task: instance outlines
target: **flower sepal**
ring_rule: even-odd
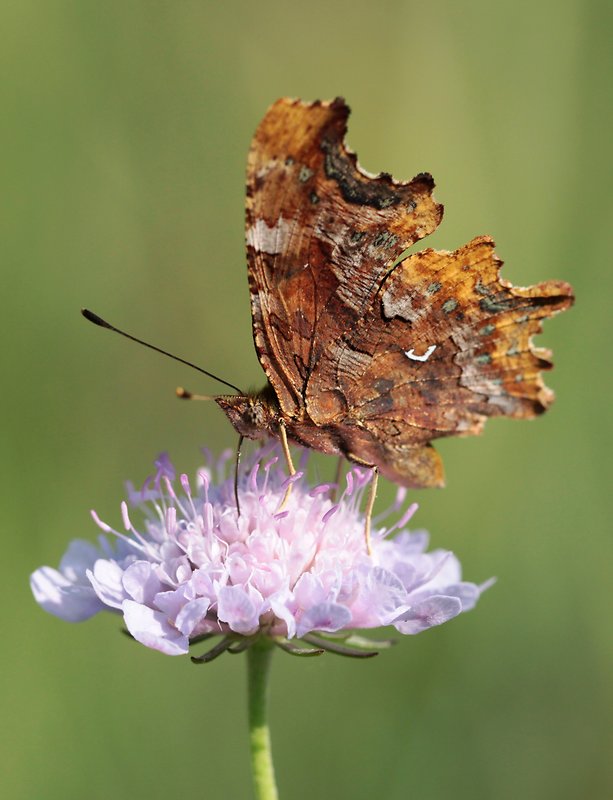
[[[291,640],[282,636],[267,636],[260,632],[251,636],[244,636],[233,634],[224,635],[220,641],[200,656],[192,656],[191,661],[196,664],[210,663],[224,653],[236,654],[244,652],[252,646],[261,638],[268,638],[271,643],[293,656],[306,657],[320,656],[327,652],[347,657],[360,658],[368,658],[378,655],[380,650],[387,649],[396,643],[395,640],[372,640],[349,632],[345,633],[332,634],[321,632],[306,634],[299,640]],[[208,633],[194,638],[189,644],[192,645],[216,637],[218,634]],[[305,647],[298,642],[304,642],[313,646]]]
[[[359,649],[363,649],[370,650],[374,648],[379,651],[380,650],[388,649],[397,643],[397,639],[372,639],[350,631],[349,632],[329,633],[317,633],[316,635],[322,638],[334,641],[340,640],[345,645]]]
[[[322,655],[326,652],[321,647],[315,648],[307,648],[301,647],[284,637],[275,637],[273,641],[279,648],[293,656],[306,657],[310,657]]]
[[[225,635],[217,644],[200,656],[191,656],[191,661],[196,664],[210,663],[224,653],[237,654],[245,651],[254,645],[261,639],[265,638],[285,652],[293,656],[308,657],[323,655],[327,648],[323,647],[314,647],[306,648],[282,636],[269,637],[259,633],[251,636],[243,636],[232,634]],[[196,638],[200,641],[214,637],[217,634],[206,634]],[[194,640],[190,644],[195,644]]]
[[[191,656],[192,663],[198,664],[209,663],[226,652],[233,654],[242,653],[254,644],[260,638],[259,634],[251,636],[243,636],[232,634],[224,635],[221,640],[208,651],[199,656]],[[208,636],[198,637],[200,641],[205,638],[213,637],[216,634],[209,634]]]
[[[393,640],[377,641],[372,640],[353,634],[335,636],[324,633],[311,633],[303,636],[303,640],[328,652],[338,655],[356,658],[368,658],[373,657],[379,654],[379,650],[388,648],[395,643]],[[373,646],[377,648],[373,650]]]

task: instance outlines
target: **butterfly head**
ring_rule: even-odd
[[[274,393],[268,385],[263,391],[244,395],[224,395],[216,397],[215,400],[225,413],[233,426],[239,434],[251,439],[266,438],[275,432],[278,427],[279,407]]]

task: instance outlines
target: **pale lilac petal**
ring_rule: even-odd
[[[183,607],[192,599],[191,594],[189,585],[183,585],[175,590],[160,592],[153,597],[152,607],[163,612],[169,619],[176,619]]]
[[[124,571],[116,562],[99,559],[94,565],[93,570],[88,570],[87,575],[96,593],[102,602],[113,608],[121,608],[123,602],[126,597],[126,593],[123,588],[122,579]]]
[[[459,561],[455,555],[448,551],[436,551],[432,554],[439,559],[437,566],[433,569],[433,573],[430,579],[432,587],[442,587],[451,584],[455,584],[461,580],[461,566]]]
[[[171,625],[164,614],[131,600],[125,600],[123,604],[124,621],[129,632],[135,639],[146,646],[168,655],[181,655],[187,653],[189,643],[188,638]]]
[[[300,637],[311,631],[335,632],[350,625],[352,618],[351,613],[347,607],[334,603],[322,603],[311,608],[302,616],[297,625],[297,636]]]
[[[95,562],[99,557],[99,549],[91,543],[84,540],[77,539],[70,542],[67,550],[60,562],[59,570],[66,578],[72,582],[76,582],[87,583],[86,572]]]
[[[209,601],[204,598],[200,598],[188,602],[181,610],[177,616],[175,622],[176,627],[186,636],[190,636],[198,625],[206,615],[209,607]]]
[[[327,593],[320,578],[310,573],[303,573],[295,584],[293,592],[297,603],[301,608],[307,608],[325,602]]]
[[[257,629],[259,621],[258,611],[245,590],[239,586],[229,586],[220,588],[217,613],[218,617],[222,622],[226,622],[233,631],[242,634],[251,634]]]
[[[295,603],[291,603],[287,593],[280,593],[280,596],[273,596],[270,601],[270,605],[275,617],[284,624],[285,628],[283,631],[283,625],[280,626],[281,630],[287,638],[293,638],[296,634],[296,622]]]
[[[462,602],[456,597],[447,597],[434,595],[413,607],[398,620],[394,624],[398,631],[404,634],[415,634],[432,627],[442,624],[462,612]]]
[[[397,619],[400,613],[409,608],[407,593],[401,581],[392,573],[377,566],[370,571],[362,585],[358,596],[352,606],[352,624],[356,627],[371,627],[390,624],[393,620]]]
[[[214,582],[211,575],[207,574],[206,569],[197,569],[193,574],[192,578],[189,583],[195,594],[208,598],[212,603],[215,598],[215,593]]]
[[[465,582],[462,582],[444,587],[444,595],[455,597],[460,600],[462,607],[462,611],[467,611],[473,609],[481,593],[479,587],[472,583]]]
[[[138,603],[151,604],[155,595],[162,590],[162,585],[151,563],[146,561],[136,561],[129,566],[122,575],[122,585],[127,595]]]
[[[67,578],[55,569],[48,567],[41,567],[31,575],[30,584],[34,597],[44,610],[66,621],[73,622],[84,621],[104,609],[104,605],[100,600],[90,585],[79,585],[71,583]]]
[[[404,530],[397,534],[393,539],[394,549],[404,557],[417,555],[425,552],[428,546],[430,537],[428,532],[424,530],[408,531]]]

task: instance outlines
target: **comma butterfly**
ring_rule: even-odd
[[[248,157],[246,227],[249,280],[255,348],[269,382],[255,395],[225,395],[214,398],[239,433],[249,438],[276,437],[376,468],[387,478],[406,487],[427,487],[443,485],[442,462],[430,441],[443,436],[478,434],[489,416],[531,418],[547,410],[554,396],[543,382],[539,371],[550,368],[550,352],[533,346],[530,338],[541,330],[542,320],[568,308],[574,300],[569,284],[553,280],[522,289],[499,278],[500,261],[489,236],[480,236],[453,252],[426,250],[401,258],[408,247],[437,229],[444,209],[432,199],[433,179],[427,172],[400,183],[384,172],[374,176],[363,171],[343,142],[349,110],[342,100],[308,103],[282,98],[271,106],[256,131]]]

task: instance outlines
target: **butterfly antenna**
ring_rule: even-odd
[[[193,363],[175,355],[156,346],[138,338],[112,325],[88,309],[83,308],[81,311],[82,315],[89,321],[98,326],[116,332],[122,336],[192,368],[232,389],[242,396],[244,394],[241,389]],[[186,395],[179,395],[188,397],[191,393],[186,393]]]

